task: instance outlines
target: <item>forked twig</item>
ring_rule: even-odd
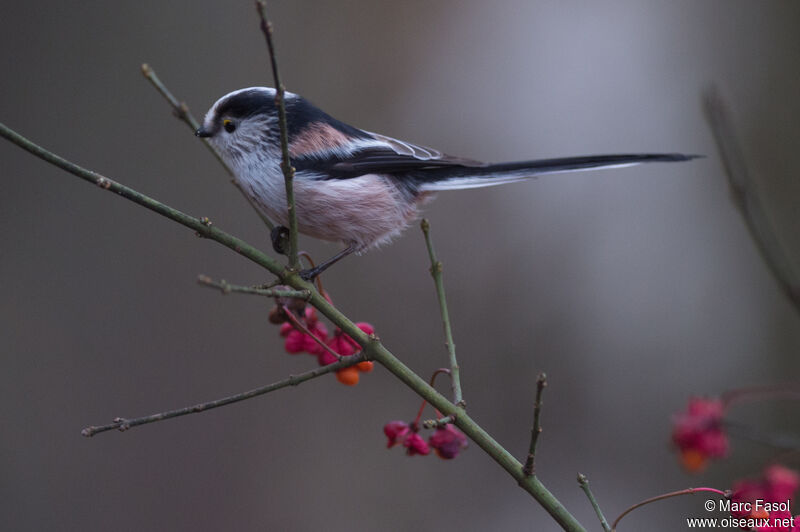
[[[423,232],[431,264],[430,272],[434,280],[438,300],[442,319],[445,337],[445,344],[449,355],[451,384],[453,393],[453,402],[458,406],[465,407],[465,402],[462,395],[460,379],[460,369],[457,360],[448,310],[446,301],[445,292],[442,275],[443,267],[441,262],[437,259],[430,234],[430,225],[427,219],[422,219],[420,226]]]
[[[193,115],[185,102],[179,101],[163,83],[152,68],[146,63],[141,66],[142,73],[145,77],[168,102],[173,109],[173,113],[176,117],[189,126],[193,132],[199,128],[200,124]],[[234,173],[206,138],[201,139],[204,144],[233,179],[230,181],[240,192],[245,198],[271,232],[274,227],[272,221],[260,210],[251,196],[247,194],[234,178]]]

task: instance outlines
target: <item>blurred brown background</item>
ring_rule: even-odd
[[[556,176],[500,188],[444,193],[427,209],[445,277],[466,396],[472,415],[520,458],[527,449],[535,376],[544,369],[549,376],[537,470],[545,483],[589,529],[600,529],[574,477],[585,472],[609,518],[640,498],[701,483],[726,488],[733,479],[757,472],[772,454],[767,448],[735,439],[733,457],[697,477],[683,474],[668,446],[670,418],[694,394],[716,394],[733,387],[781,382],[797,377],[800,321],[761,261],[728,194],[716,148],[701,112],[700,93],[716,81],[735,110],[736,127],[779,235],[796,264],[800,263],[800,97],[800,3],[788,1],[557,2],[553,1],[321,2],[270,1],[284,83],[343,121],[460,155],[493,161],[609,152],[680,151],[709,155],[695,162]],[[411,419],[420,402],[380,368],[351,390],[330,377],[224,409],[90,439],[79,436],[83,426],[170,409],[248,389],[313,367],[313,358],[286,356],[263,299],[222,295],[194,285],[198,272],[250,285],[267,279],[255,265],[169,221],[102,192],[2,141],[0,193],[0,352],[0,514],[5,530],[556,530],[551,518],[475,445],[451,463],[386,450],[381,426],[391,419]],[[138,65],[148,61],[171,89],[200,116],[220,95],[237,88],[272,83],[252,2],[60,2],[4,3],[0,16],[0,120],[56,152],[267,248],[269,236],[218,165],[141,76]],[[355,319],[371,321],[389,347],[423,376],[446,363],[438,312],[421,233],[415,227],[392,246],[343,262],[324,278],[339,307]],[[705,516],[701,496],[650,507],[631,516],[625,530],[683,530],[686,516]],[[773,429],[788,429],[797,417],[795,404],[764,403],[734,411],[735,418]],[[302,238],[301,245],[321,258],[337,248]]]

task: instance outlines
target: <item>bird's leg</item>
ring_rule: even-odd
[[[299,272],[300,277],[307,281],[311,281],[326,270],[328,268],[343,258],[352,253],[356,250],[356,243],[351,243],[344,249],[322,263],[315,267],[303,270]]]
[[[352,253],[357,249],[355,243],[350,243],[347,247],[319,265],[308,269],[301,270],[299,274],[304,280],[309,281],[313,280],[328,268],[343,258]],[[274,227],[271,233],[271,239],[273,248],[277,254],[287,255],[289,231],[285,226],[279,225]]]

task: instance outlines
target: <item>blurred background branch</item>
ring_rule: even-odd
[[[730,108],[723,98],[718,87],[714,86],[708,89],[704,97],[704,105],[707,117],[716,141],[719,153],[725,168],[732,199],[743,218],[751,236],[761,257],[778,284],[798,313],[800,313],[800,273],[785,252],[769,218],[764,202],[759,192],[759,187],[751,175],[734,128]]]

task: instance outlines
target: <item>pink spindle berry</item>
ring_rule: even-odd
[[[286,336],[285,347],[286,351],[291,354],[296,354],[306,352],[313,354],[317,354],[324,349],[306,333],[292,327]],[[318,321],[307,327],[311,333],[323,342],[327,341],[327,330],[324,325]]]
[[[764,472],[765,499],[776,501],[781,501],[791,499],[800,486],[800,474],[796,471],[777,464],[768,467]]]
[[[276,307],[280,311],[271,314],[273,323],[281,323],[280,330],[280,336],[286,339],[284,345],[286,352],[290,354],[308,353],[317,357],[318,362],[322,367],[338,361],[336,354],[343,357],[354,355],[361,351],[361,346],[337,328],[333,336],[329,337],[327,328],[319,319],[316,309],[307,305],[302,311],[302,316],[291,314],[292,310],[284,310],[280,307]],[[365,361],[353,366],[337,370],[336,375],[338,381],[346,385],[353,386],[359,382],[361,373],[366,373],[372,370],[373,366],[372,362]],[[360,322],[355,324],[367,334],[374,334],[374,328],[369,324],[364,322]],[[278,314],[287,321],[283,322],[277,321]],[[330,298],[325,294],[326,299],[330,302]],[[308,333],[302,330],[304,326]]]
[[[739,481],[734,484],[731,499],[733,508],[735,502],[736,510],[731,511],[732,516],[744,519],[768,519],[767,526],[756,526],[756,530],[760,532],[800,532],[800,525],[796,517],[792,525],[784,526],[791,518],[790,507],[794,492],[800,487],[800,475],[795,471],[779,465],[772,465],[765,470],[761,478],[757,479],[747,479]],[[783,509],[780,504],[787,506]]]
[[[419,434],[413,432],[408,434],[403,443],[407,450],[407,455],[412,456],[417,454],[422,455],[428,455],[430,451],[428,444]]]
[[[345,357],[357,354],[361,351],[361,346],[350,337],[337,328],[332,337],[325,343],[329,348],[341,356]],[[324,349],[317,353],[320,365],[327,365],[333,363],[338,359]],[[363,331],[368,334],[374,334],[374,328],[369,324],[364,322],[360,322],[355,324]],[[368,372],[372,370],[372,362],[363,362],[355,366],[361,372]]]
[[[428,441],[430,445],[441,459],[451,459],[456,457],[462,449],[467,448],[467,438],[463,433],[453,426],[449,424],[443,427],[437,428],[435,432],[431,435]]]
[[[400,421],[392,421],[384,425],[383,430],[388,439],[387,448],[390,448],[397,444],[402,442],[407,434],[410,432],[410,428],[407,423]]]
[[[727,455],[728,449],[728,439],[722,424],[725,405],[720,399],[691,398],[687,410],[675,416],[673,423],[672,440],[680,452],[682,465],[690,472],[698,472],[705,468],[709,459],[721,458]]]
[[[288,354],[297,354],[305,352],[306,346],[306,334],[293,328],[287,335],[284,346]]]
[[[361,346],[349,336],[338,329],[337,329],[330,341],[329,346],[335,351],[342,356],[350,356],[361,351]],[[364,322],[358,322],[355,325],[368,335],[374,334],[374,329],[371,324]]]
[[[338,329],[327,343],[330,348],[341,356],[348,356],[353,355],[356,351],[356,347],[361,348],[356,343],[354,348],[353,341]]]
[[[318,319],[317,312],[315,308],[310,306],[307,306],[304,311],[305,324],[310,329],[313,325],[317,323]]]
[[[384,425],[383,432],[387,437],[387,449],[399,444],[406,448],[406,451],[409,456],[417,455],[429,455],[430,449],[427,442],[417,434],[417,426],[413,427],[406,423],[401,421],[392,421]]]
[[[325,366],[333,363],[338,361],[336,357],[333,354],[326,350],[321,350],[317,355],[318,362],[320,366]]]
[[[328,338],[328,333],[327,329],[323,323],[316,321],[314,323],[308,326],[309,331],[320,340],[324,344]],[[306,350],[308,353],[316,355],[326,350],[321,345],[308,335],[304,335],[306,346]]]

